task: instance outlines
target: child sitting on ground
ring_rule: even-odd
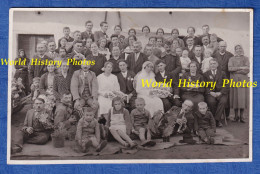
[[[111,133],[116,140],[121,144],[126,147],[130,147],[129,146],[132,148],[136,146],[136,143],[130,139],[130,138],[127,134],[127,132],[130,136],[131,126],[131,122],[129,114],[129,111],[124,108],[124,103],[120,97],[115,97],[112,101],[112,107],[109,111],[108,116],[107,126],[108,126]]]
[[[210,69],[209,64],[210,60],[214,59],[211,57],[211,56],[213,52],[212,53],[212,49],[208,48],[206,50],[205,48],[204,55],[204,60],[203,58],[201,69],[204,74],[206,72]]]
[[[135,101],[135,103],[136,109],[132,110],[131,114],[132,128],[132,133],[138,135],[141,141],[141,145],[144,146],[154,146],[156,143],[152,141],[151,140],[151,133],[149,127],[148,128],[148,123],[151,118],[150,112],[144,108],[145,106],[145,100],[142,98],[137,98]]]
[[[214,138],[216,130],[216,125],[215,120],[211,112],[206,110],[208,109],[207,104],[208,103],[203,102],[199,102],[201,103],[198,103],[198,111],[195,112],[194,117],[195,125],[194,125],[198,135],[202,141],[207,143],[208,144],[214,144]]]
[[[100,137],[100,131],[99,124],[95,118],[94,110],[91,108],[83,108],[84,115],[83,116],[79,121],[77,127],[76,135],[75,139],[77,143],[81,149],[82,152],[85,153],[91,145],[96,148],[96,151],[99,152],[107,145],[107,142],[106,141],[102,141]]]
[[[179,74],[180,78],[189,68],[188,65],[189,65],[191,61],[189,57],[188,56],[189,53],[188,50],[183,50],[182,55],[182,57],[180,57],[180,60],[182,68],[181,73]]]

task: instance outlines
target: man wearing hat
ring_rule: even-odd
[[[49,117],[48,113],[45,111],[44,106],[45,101],[41,98],[36,98],[34,102],[33,109],[29,110],[26,115],[22,129],[18,130],[15,135],[15,137],[12,143],[11,149],[12,153],[17,153],[22,151],[24,142],[25,143],[36,144],[42,145],[40,144],[45,144],[48,142],[50,134],[50,130],[52,129],[52,126],[50,126]]]

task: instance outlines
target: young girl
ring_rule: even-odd
[[[130,147],[129,146],[132,148],[136,146],[136,143],[130,139],[130,138],[127,134],[127,133],[130,134],[131,128],[130,130],[131,124],[131,122],[128,110],[127,110],[122,106],[124,105],[123,100],[119,97],[115,97],[112,101],[112,107],[109,111],[108,119],[107,124],[111,133],[116,140],[121,144],[126,147]]]
[[[202,66],[201,69],[203,73],[204,73],[209,70],[209,64],[210,60],[214,59],[211,57],[211,56],[213,52],[212,50],[208,48],[209,49],[205,49],[204,54],[204,58],[202,62]]]
[[[188,51],[187,50],[183,50],[182,55],[180,58],[182,69],[182,73],[181,71],[180,76],[182,76],[182,74],[186,72],[186,70],[190,69],[188,68],[188,64],[189,65],[191,61],[189,57],[188,56]]]

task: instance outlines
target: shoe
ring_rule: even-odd
[[[217,127],[223,127],[223,125],[219,120],[217,123]]]
[[[96,150],[96,152],[100,152],[104,147],[105,149],[106,144],[107,146],[107,141],[105,140],[101,142],[99,146]]]
[[[240,119],[241,124],[242,123],[246,123],[244,119]]]
[[[134,141],[133,143],[130,144],[130,148],[132,149],[138,146],[137,145]]]
[[[13,154],[18,153],[22,151],[22,148],[18,146],[14,146],[16,147],[12,147],[11,150],[11,154]]]
[[[238,119],[240,118],[236,117],[231,121],[234,122],[238,122],[240,120]]]

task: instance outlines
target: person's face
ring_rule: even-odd
[[[74,49],[78,52],[81,52],[82,50],[82,43],[77,43],[74,45]]]
[[[112,55],[116,57],[120,56],[120,51],[119,47],[113,47],[112,51]]]
[[[85,114],[84,112],[84,117],[87,122],[91,122],[92,121],[94,117],[94,113],[92,112],[86,112]]]
[[[157,67],[160,72],[164,72],[166,65],[163,63],[159,63],[157,66]]]
[[[207,26],[203,27],[202,26],[203,34],[208,34],[209,32],[209,27]]]
[[[34,104],[34,108],[37,112],[42,111],[42,110],[44,107],[44,103],[42,101],[36,100],[35,100]]]
[[[185,50],[182,52],[182,57],[187,58],[188,56],[188,52],[189,51]]]
[[[74,34],[74,39],[77,40],[81,40],[81,33],[77,32]]]
[[[121,28],[119,27],[115,27],[114,32],[116,33],[114,34],[120,35],[121,31]]]
[[[91,47],[91,49],[92,53],[96,54],[98,51],[98,46],[96,44],[92,44]]]
[[[195,73],[197,71],[197,67],[196,64],[192,63],[191,65],[190,63],[190,72]]]
[[[192,36],[193,38],[194,34],[195,34],[193,29],[191,28],[190,27],[187,31],[189,36]]]
[[[64,94],[62,100],[64,103],[70,103],[72,100],[72,95],[71,94],[65,95],[67,94]]]
[[[143,30],[143,32],[145,35],[149,34],[149,30],[146,26]]]
[[[51,51],[55,51],[56,47],[56,44],[54,42],[50,42],[48,45],[48,50]]]
[[[178,48],[176,49],[176,53],[180,58],[182,55],[182,49]]]
[[[87,31],[91,31],[93,27],[93,23],[87,23],[86,26],[85,26]]]
[[[133,37],[129,37],[129,45],[132,46],[134,42],[135,41]]]
[[[153,69],[154,68],[153,64],[149,64],[145,67],[145,71],[148,73],[150,73]]]
[[[61,39],[60,43],[62,47],[65,47],[67,43],[67,40],[65,39]]]
[[[107,64],[104,71],[106,71],[104,72],[110,74],[111,73],[113,68],[111,64]]]
[[[60,57],[65,57],[66,56],[66,52],[65,49],[60,49],[59,52]]]
[[[68,66],[67,63],[63,63],[61,67],[61,69],[63,73],[67,73],[69,68],[69,64]]]
[[[218,66],[218,63],[215,61],[210,61],[210,69],[212,70],[216,70]]]
[[[122,103],[120,101],[116,101],[115,100],[114,105],[115,110],[120,110],[122,107]]]
[[[143,110],[145,106],[145,103],[141,101],[137,101],[136,100],[135,105],[138,110]]]
[[[101,27],[104,32],[106,32],[108,29],[108,24],[106,24],[104,23],[102,27]]]
[[[156,43],[156,39],[155,38],[151,38],[149,41],[149,45],[150,44],[154,45]]]
[[[194,52],[197,57],[201,56],[201,48],[200,47],[196,47],[194,50]]]
[[[139,43],[134,43],[136,44],[133,44],[135,54],[136,53],[137,53],[141,51],[141,47]]]
[[[173,49],[174,48],[176,48],[180,45],[179,44],[177,40],[174,40],[172,44]]]
[[[227,43],[221,42],[219,45],[219,51],[222,53],[226,52],[227,45],[225,44]]]
[[[192,38],[188,38],[190,39],[186,39],[188,40],[186,41],[188,46],[192,46],[194,44],[194,40]]]
[[[52,71],[53,73],[55,68],[54,65],[48,65],[47,68],[48,72],[52,73]]]
[[[210,41],[213,42],[217,42],[217,37],[212,35],[210,37]]]
[[[107,40],[103,39],[100,41],[100,45],[101,47],[105,47],[106,45],[106,41]]]
[[[24,51],[20,51],[19,56],[22,57],[25,55]]]
[[[208,45],[209,43],[209,38],[205,36],[205,37],[202,38],[202,41],[203,45]]]
[[[127,70],[127,64],[124,62],[120,62],[119,64],[119,68],[121,71],[122,72],[126,72]]]
[[[182,105],[182,109],[186,112],[189,112],[192,108],[192,104],[189,102],[185,101]]]
[[[111,41],[114,45],[118,43],[118,38],[116,37],[112,37]]]
[[[130,30],[129,32],[129,36],[131,36],[135,35],[135,34],[134,30]]]
[[[175,29],[172,34],[173,38],[178,38],[179,35],[177,31]]]
[[[69,36],[70,32],[70,29],[64,29],[63,33],[64,33],[65,36]]]
[[[157,35],[159,36],[163,36],[164,34],[162,30],[158,30]]]
[[[147,56],[153,55],[152,54],[152,48],[151,47],[147,47],[146,50],[146,52]]]
[[[157,46],[161,47],[163,42],[162,39],[157,39],[156,43],[157,45]]]
[[[171,51],[171,47],[169,45],[165,44],[164,47],[164,48],[167,52]]]
[[[36,49],[39,54],[44,54],[46,50],[46,48],[44,44],[40,44],[36,46],[38,47]]]
[[[92,39],[87,39],[86,42],[86,47],[89,48],[90,48],[92,43]]]
[[[86,72],[90,69],[90,65],[89,65],[86,63],[82,63],[81,67],[84,72]]]
[[[199,112],[202,114],[206,114],[206,112],[208,108],[207,106],[199,106]]]
[[[235,51],[238,56],[243,55],[243,50],[241,46],[236,46]]]
[[[203,54],[205,54],[205,58],[207,58],[211,57],[211,52],[207,51]]]

